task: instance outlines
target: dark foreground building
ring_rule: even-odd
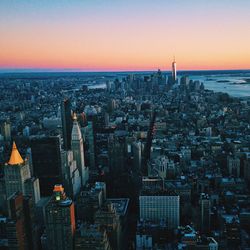
[[[61,164],[60,136],[43,136],[41,137],[35,137],[31,139],[32,162],[33,162],[33,173],[38,179],[39,177],[41,196],[48,196],[52,194],[53,187],[57,183],[62,183]]]

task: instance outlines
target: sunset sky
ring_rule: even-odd
[[[40,69],[98,71],[133,70],[155,70],[159,68],[163,70],[169,70],[174,54],[176,58],[178,69],[194,70],[205,69],[250,69],[250,1],[245,0],[138,0],[34,0],[0,0],[0,69]]]

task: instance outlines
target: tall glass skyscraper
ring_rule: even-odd
[[[177,74],[176,65],[175,57],[174,60],[172,63],[172,76],[173,82],[176,82],[177,78]]]
[[[36,136],[31,138],[30,147],[31,145],[32,159],[34,176],[39,178],[41,194],[44,196],[52,195],[51,194],[54,185],[58,183],[62,183],[61,157],[60,140],[60,136]]]

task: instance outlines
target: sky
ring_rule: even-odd
[[[155,70],[159,68],[163,70],[170,70],[172,60],[175,55],[178,69],[186,70],[217,69],[250,69],[250,0],[130,0],[16,0],[0,0],[0,70],[11,69],[26,69],[99,71]]]

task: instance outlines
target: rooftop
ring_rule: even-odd
[[[107,201],[111,202],[113,205],[118,215],[120,215],[124,216],[126,214],[129,202],[129,199],[127,198],[119,198],[115,199],[107,199]]]
[[[21,156],[16,146],[15,142],[13,142],[12,150],[10,158],[8,162],[9,165],[18,165],[23,163],[24,161]]]

